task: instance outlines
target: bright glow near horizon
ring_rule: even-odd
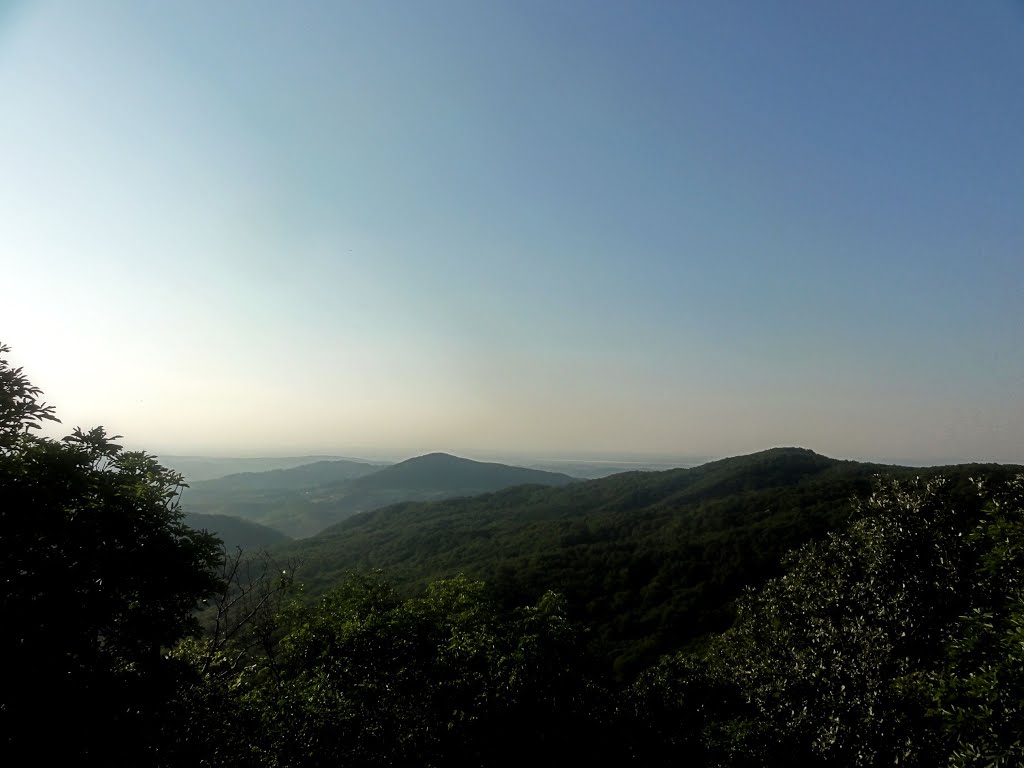
[[[102,424],[150,451],[182,453],[475,453],[724,455],[798,444],[836,457],[1024,462],[1024,15],[1018,3],[875,2],[827,7],[809,0],[775,8],[714,3],[628,5],[584,3],[167,3],[102,1],[86,4],[39,2],[0,6],[0,337],[58,410],[66,428]]]

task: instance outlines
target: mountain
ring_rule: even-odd
[[[291,469],[234,475],[219,479],[195,483],[183,493],[182,504],[188,512],[234,515],[275,529],[295,538],[311,536],[349,516],[402,501],[439,499],[472,495],[520,484],[564,485],[574,481],[567,475],[506,465],[479,462],[439,453],[413,458],[395,465],[383,467],[351,462],[319,462]]]
[[[926,469],[914,469],[836,460],[799,448],[780,448],[689,468],[657,472],[634,472],[554,487],[520,486],[482,495],[429,503],[403,503],[348,518],[313,538],[275,548],[276,555],[304,563],[300,576],[313,595],[338,583],[347,573],[383,569],[390,581],[412,594],[432,580],[462,574],[487,581],[497,597],[509,605],[528,604],[549,588],[564,593],[577,617],[594,629],[594,639],[622,673],[634,671],[662,653],[683,647],[730,625],[733,602],[746,586],[758,586],[780,572],[780,559],[785,552],[843,526],[852,513],[851,499],[871,493],[873,477],[879,474],[907,477],[945,474],[964,488],[971,477],[1008,476],[1021,468],[974,465]]]
[[[160,464],[184,475],[187,483],[198,482],[222,477],[233,473],[254,472],[261,472],[278,469],[285,469],[322,461],[342,460],[346,457],[330,456],[279,457],[258,457],[248,458],[192,456],[163,454],[159,456]]]
[[[532,484],[551,486],[561,486],[574,482],[574,478],[564,474],[496,463],[480,462],[443,453],[432,453],[403,461],[349,484],[350,489],[366,492],[405,489],[419,493],[448,493],[457,488],[460,492],[479,493],[498,490],[511,486]]]
[[[216,514],[210,515],[195,513],[185,513],[184,522],[190,527],[199,530],[205,530],[219,537],[227,550],[231,552],[238,548],[248,550],[268,547],[288,541],[289,537],[274,529],[233,516]]]
[[[267,471],[237,473],[218,478],[191,483],[189,493],[193,501],[233,494],[279,490],[305,490],[334,483],[347,481],[380,471],[384,465],[346,460],[316,461],[293,468],[276,469]]]
[[[632,471],[661,471],[679,468],[687,468],[706,463],[712,458],[684,458],[673,461],[603,461],[571,460],[549,460],[529,463],[530,468],[566,473],[577,479],[596,479]]]

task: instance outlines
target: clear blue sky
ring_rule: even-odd
[[[0,335],[70,426],[102,424],[153,451],[225,453],[371,452],[407,455],[422,451],[729,455],[780,445],[802,445],[830,455],[892,459],[1024,461],[1024,3],[1018,2],[557,2],[25,2],[0,4]]]

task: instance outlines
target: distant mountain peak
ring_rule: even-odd
[[[574,478],[563,474],[491,462],[482,462],[441,452],[432,452],[403,461],[355,481],[352,487],[363,488],[405,488],[447,490],[460,489],[464,491],[493,491],[513,485],[537,484],[542,485],[561,485],[573,482]]]
[[[447,460],[462,461],[474,461],[470,459],[439,451],[425,454],[407,459],[399,463],[404,464],[412,462],[429,461],[443,461]]]

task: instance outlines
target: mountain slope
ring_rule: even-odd
[[[775,449],[691,468],[658,472],[633,472],[556,488],[518,487],[484,495],[432,503],[404,503],[347,519],[312,539],[278,548],[279,553],[305,562],[301,577],[315,593],[338,582],[347,572],[380,568],[397,584],[412,592],[431,580],[463,573],[489,581],[498,597],[513,605],[530,601],[549,588],[565,593],[578,616],[595,628],[595,638],[623,672],[726,626],[731,622],[731,603],[746,585],[756,586],[778,573],[781,554],[844,524],[851,514],[851,498],[869,493],[874,474],[883,473],[908,476],[946,473],[963,485],[969,476],[1009,475],[1012,468],[969,466],[921,470],[834,460],[803,449]]]
[[[452,489],[477,492],[493,491],[516,485],[534,484],[552,486],[567,485],[575,480],[564,474],[496,463],[480,462],[443,453],[431,453],[398,463],[349,484],[350,490],[369,491],[405,489],[426,493],[436,492],[447,493]]]
[[[402,501],[440,499],[478,494],[520,484],[564,485],[574,481],[567,475],[499,464],[483,463],[444,454],[429,454],[386,467],[350,462],[321,462],[286,470],[240,474],[195,484],[183,493],[182,503],[186,510],[197,513],[234,515],[270,527],[295,538],[308,537],[352,515]]]
[[[277,469],[285,469],[321,461],[342,460],[346,457],[328,456],[228,458],[161,454],[159,458],[161,464],[184,475],[188,483],[198,482],[222,477],[231,474],[247,472],[262,472]]]
[[[248,521],[238,517],[217,514],[211,515],[195,513],[186,513],[183,521],[195,530],[205,530],[217,536],[223,543],[225,548],[230,552],[238,548],[249,550],[268,547],[288,541],[289,537],[274,529]]]
[[[283,490],[304,490],[335,483],[348,481],[381,471],[385,465],[344,460],[310,462],[296,467],[255,472],[237,473],[214,479],[190,483],[189,494],[193,500],[203,500],[222,497],[229,494]]]

